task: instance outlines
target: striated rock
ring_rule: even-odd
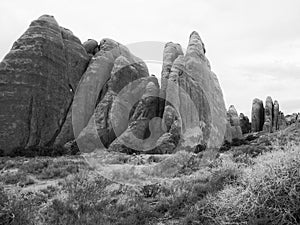
[[[239,117],[241,129],[243,134],[246,134],[251,132],[251,123],[249,122],[249,118],[242,113],[240,113]]]
[[[0,91],[2,95],[0,101],[1,106],[0,117],[1,134],[0,147],[8,152],[15,147],[43,146],[47,146],[52,145],[59,134],[65,122],[69,110],[71,106],[73,97],[77,84],[85,70],[89,60],[88,54],[86,52],[79,39],[73,35],[71,31],[61,27],[52,16],[45,15],[32,22],[26,32],[14,43],[12,48],[0,64]]]
[[[260,100],[256,98],[253,101],[252,105],[251,120],[251,128],[252,132],[255,132],[262,131],[264,123],[264,109],[263,102]]]
[[[232,138],[233,139],[241,139],[242,137],[242,130],[240,124],[240,120],[237,112],[234,106],[232,105],[231,105],[228,110],[227,113],[228,121],[230,125],[230,130]]]
[[[273,131],[273,119],[274,107],[272,99],[270,96],[268,96],[265,103],[265,121],[263,127],[263,131],[268,131],[266,132],[272,133]]]

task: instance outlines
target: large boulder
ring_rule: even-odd
[[[272,98],[269,95],[266,99],[265,106],[265,121],[263,127],[263,131],[269,132],[269,133],[273,132],[273,128],[274,106]]]
[[[42,146],[48,146],[54,143],[64,124],[72,104],[73,95],[79,81],[86,68],[89,61],[89,56],[78,38],[73,35],[71,31],[61,27],[52,16],[45,15],[32,22],[26,32],[14,43],[12,48],[0,64],[0,91],[2,94],[0,101],[1,108],[0,115],[0,148],[5,149],[7,153],[16,147]]]
[[[253,101],[252,105],[251,118],[251,128],[252,132],[255,132],[262,131],[264,123],[264,109],[263,102],[259,99],[255,98]]]

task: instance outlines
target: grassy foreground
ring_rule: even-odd
[[[272,134],[261,135],[258,139],[231,148],[214,159],[209,161],[204,161],[201,153],[192,157],[187,157],[187,162],[182,164],[173,179],[143,186],[130,186],[114,183],[98,175],[96,171],[89,167],[80,156],[64,156],[56,158],[44,157],[28,158],[0,158],[0,224],[67,224],[78,225],[82,224],[93,225],[99,224],[108,225],[113,224],[124,225],[153,224],[157,225],[170,224],[190,225],[203,224],[228,224],[271,225],[300,224],[300,169],[299,124],[285,130]],[[180,158],[192,153],[177,152],[173,159]],[[162,162],[164,167],[169,167],[165,164],[170,162],[170,168],[174,164],[170,160]]]

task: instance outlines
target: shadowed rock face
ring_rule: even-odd
[[[242,113],[241,112],[239,116],[240,122],[240,124],[242,131],[243,134],[250,133],[251,131],[251,125],[249,121],[249,118]]]
[[[264,122],[264,109],[263,102],[260,100],[256,98],[257,99],[254,99],[252,104],[251,121],[251,128],[252,132],[257,132],[262,130]]]
[[[44,146],[53,144],[61,131],[72,103],[73,96],[78,83],[88,64],[89,58],[79,39],[72,34],[72,32],[59,26],[55,19],[51,16],[45,15],[32,22],[27,30],[13,45],[12,49],[5,57],[0,65],[0,91],[2,95],[0,101],[1,106],[0,117],[1,134],[0,143],[0,148],[4,149],[8,152],[12,149],[19,146],[26,147],[36,145]]]

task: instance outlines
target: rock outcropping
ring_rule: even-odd
[[[222,92],[217,77],[211,70],[209,62],[205,55],[206,50],[202,41],[197,32],[192,32],[189,39],[189,43],[185,55],[180,45],[170,42],[165,45],[163,59],[161,86],[155,76],[149,76],[146,64],[140,59],[132,54],[127,47],[111,39],[103,39],[99,44],[96,40],[90,39],[83,43],[67,29],[59,26],[54,17],[45,15],[32,22],[29,28],[14,44],[11,50],[0,64],[0,82],[1,100],[0,121],[1,129],[0,148],[8,152],[17,147],[27,148],[33,146],[44,146],[63,145],[75,139],[79,149],[87,152],[105,148],[109,151],[132,153],[174,153],[177,148],[194,151],[207,148],[217,148],[221,146],[226,129],[226,111]],[[230,112],[230,122],[235,130],[231,135],[239,137],[242,133],[237,112]]]
[[[72,34],[72,32],[59,26],[55,19],[51,16],[44,15],[32,22],[26,32],[14,43],[12,48],[0,64],[0,91],[1,95],[0,102],[1,106],[0,117],[0,148],[8,152],[16,147],[43,146],[51,146],[55,141],[62,129],[71,107],[74,93],[78,83],[88,64],[89,60],[89,56],[78,38]]]
[[[263,102],[259,99],[255,98],[253,101],[252,105],[251,120],[251,128],[252,132],[257,132],[262,130],[263,129],[264,119],[264,109]]]
[[[280,110],[278,101],[276,99],[273,104],[273,99],[269,96],[267,96],[264,108],[263,103],[262,101],[258,99],[254,99],[253,101],[252,110],[252,124],[251,128],[252,132],[256,132],[263,131],[271,133],[280,129],[284,129],[286,126],[286,120],[283,114]]]
[[[251,124],[248,117],[246,116],[242,113],[240,113],[239,117],[241,129],[242,129],[242,133],[245,134],[250,133],[251,131]]]
[[[170,42],[165,45],[164,54],[164,59],[162,71],[162,87],[159,94],[160,99],[153,97],[143,98],[142,105],[150,105],[146,102],[151,102],[152,108],[158,109],[156,113],[143,113],[140,107],[135,108],[133,115],[144,115],[135,118],[133,117],[128,129],[108,148],[111,150],[125,152],[133,152],[137,151],[151,153],[173,153],[179,146],[185,149],[194,150],[198,145],[202,145],[210,147],[219,147],[222,143],[225,131],[226,112],[222,92],[215,74],[211,72],[209,63],[205,55],[205,50],[204,45],[197,33],[193,32],[190,36],[188,47],[185,56],[179,44],[175,44]],[[133,143],[131,141],[134,140],[132,133],[141,138]],[[130,140],[130,144],[131,148],[125,145],[126,140]],[[145,141],[139,141],[143,136]],[[154,107],[157,102],[159,107]],[[144,128],[149,125],[148,129]]]
[[[227,111],[227,116],[229,124],[230,124],[230,130],[232,139],[241,139],[242,137],[242,130],[240,124],[240,120],[237,112],[234,106],[232,104]]]

